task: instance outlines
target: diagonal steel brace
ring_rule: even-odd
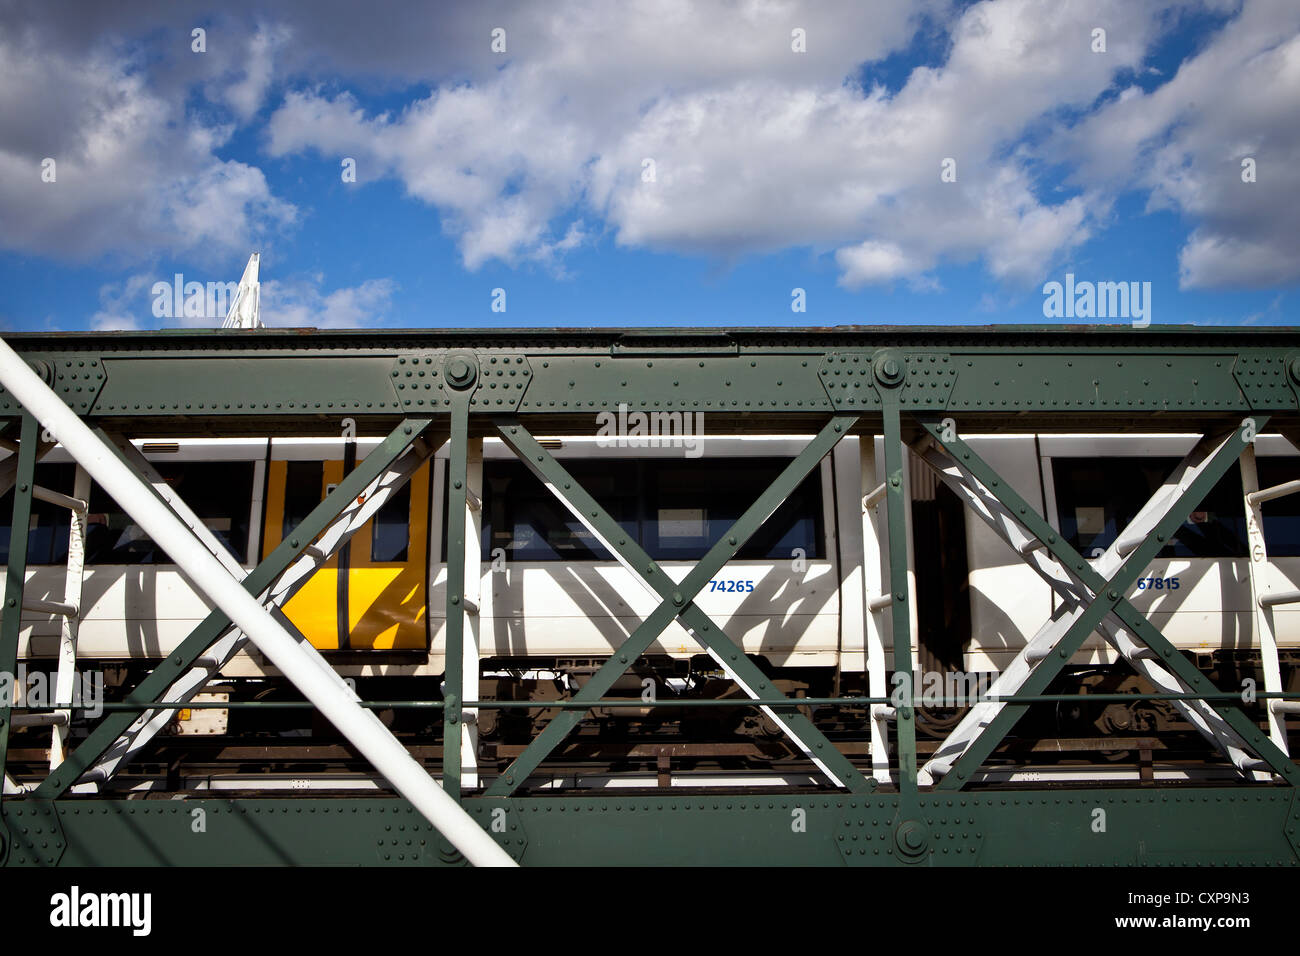
[[[1166,663],[1178,679],[1198,693],[1215,693],[1215,689],[1123,595],[1201,499],[1239,456],[1249,433],[1257,433],[1266,419],[1260,416],[1225,436],[1210,453],[1207,447],[1199,462],[1185,462],[1174,486],[1148,503],[1133,524],[1140,524],[1144,533],[1122,565],[1107,579],[1053,532],[1047,522],[999,479],[996,473],[958,438],[944,437],[935,421],[922,422],[938,443],[953,453],[1005,507],[1018,515],[1025,528],[1065,569],[1078,576],[1080,583],[1096,596],[1051,645],[1055,652],[1042,659],[1019,689],[1030,695],[1041,693],[1088,636],[1111,612]],[[1013,701],[1000,704],[995,713],[975,719],[984,729],[962,752],[940,784],[943,789],[959,788],[1028,707]],[[1298,771],[1237,707],[1220,701],[1209,701],[1210,706],[1279,773],[1295,784]]]
[[[1002,696],[1014,693],[1031,666],[1049,654],[1056,640],[1095,596],[1077,572],[1037,546],[1040,540],[970,472],[927,435],[913,450],[1023,560],[1057,593],[1064,603],[1022,649],[991,693]],[[1112,613],[1096,627],[1105,640],[1161,693],[1186,693],[1190,688],[1155,659],[1150,649],[1132,637],[1117,614]],[[1243,770],[1250,770],[1256,761],[1243,739],[1204,701],[1172,701],[1176,709],[1230,761]],[[1119,563],[1118,542],[1147,534],[1161,512],[1159,508],[1147,506],[1094,565],[1101,576],[1112,573]],[[926,773],[943,774],[949,754],[958,753],[967,735],[956,728]],[[1153,495],[1149,505],[1169,502],[1166,487]],[[1204,456],[1204,440],[1188,457],[1188,461]],[[982,702],[976,706],[983,711],[996,711],[997,702]],[[969,726],[977,726],[983,713],[973,716]]]
[[[283,541],[261,564],[243,579],[242,585],[249,593],[260,596],[308,549],[312,541],[410,445],[430,428],[432,419],[408,419],[401,424],[305,518],[288,540]],[[126,697],[127,703],[154,704],[212,645],[231,624],[228,615],[215,608],[202,623]],[[129,711],[113,711],[106,714],[87,738],[35,791],[39,799],[56,799],[108,750],[136,719]]]
[[[684,626],[752,698],[770,692],[767,677],[693,601],[706,582],[716,574],[856,422],[857,415],[835,416],[678,585],[658,566],[532,436],[512,418],[494,421],[504,441],[549,489],[590,529],[600,542],[662,601],[576,695],[575,701],[597,701],[677,616]],[[874,787],[797,709],[793,700],[788,713],[778,715],[772,708],[763,707],[835,784],[861,793]],[[583,718],[584,709],[563,710],[488,789],[488,796],[509,796]]]
[[[283,608],[321,566],[346,545],[396,491],[401,488],[437,448],[439,440],[428,441],[416,440],[357,496],[351,499],[335,520],[259,598],[266,609]],[[143,711],[82,776],[82,781],[73,787],[73,792],[93,792],[135,757],[171,722],[176,710],[168,708]],[[158,698],[158,703],[184,703],[192,699],[249,643],[245,633],[229,625],[200,658]],[[227,567],[233,576],[244,578],[244,572],[180,498],[153,483],[161,496]],[[126,458],[153,481],[152,468],[127,442],[116,435],[112,440]],[[314,656],[320,656],[286,616],[278,615],[277,620]]]

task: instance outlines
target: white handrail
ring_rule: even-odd
[[[1300,491],[1300,478],[1247,494],[1247,501],[1251,504],[1256,504],[1295,493]]]

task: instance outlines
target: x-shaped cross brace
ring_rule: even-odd
[[[1225,436],[1209,456],[1197,463],[1190,481],[1180,482],[1164,502],[1153,499],[1133,522],[1146,534],[1108,579],[1066,542],[961,439],[932,419],[921,422],[937,445],[974,478],[1002,508],[996,520],[1013,522],[1026,542],[1032,544],[1030,564],[1038,547],[1049,553],[1077,589],[1073,605],[1064,604],[1017,658],[1014,692],[1028,696],[1041,695],[1094,629],[1107,633],[1106,618],[1112,614],[1135,639],[1145,644],[1179,682],[1195,693],[1219,693],[1151,622],[1123,596],[1205,495],[1238,458],[1247,441],[1246,428],[1257,434],[1267,419],[1258,415],[1250,424]],[[940,777],[938,789],[957,789],[963,786],[1029,706],[1012,700],[979,702],[956,728],[925,769],[930,777]],[[1229,755],[1241,742],[1252,746],[1273,770],[1293,785],[1300,783],[1298,770],[1235,704],[1212,699],[1185,711],[1202,717],[1197,729],[1204,729],[1206,707],[1227,724],[1236,740],[1228,742]],[[1122,558],[1117,549],[1121,536],[1100,565],[1108,570]],[[1037,665],[1028,662],[1035,649],[1040,656]],[[998,683],[1012,683],[1000,678],[990,692],[999,695]]]
[[[1031,667],[1052,652],[1052,644],[1095,597],[1078,575],[1055,560],[1000,501],[959,462],[934,444],[928,434],[913,450],[968,506],[1052,588],[1063,603],[1026,645],[1002,674],[996,693],[1000,696],[1016,691]],[[1120,542],[1134,543],[1149,533],[1170,503],[1171,492],[1195,474],[1196,467],[1202,466],[1217,443],[1203,439],[1092,567],[1103,577],[1113,574],[1121,562]],[[1186,693],[1190,689],[1160,663],[1156,654],[1144,643],[1134,639],[1116,615],[1111,614],[1096,629],[1121,657],[1129,661],[1160,693]],[[1197,700],[1175,700],[1173,706],[1243,772],[1261,763],[1238,736],[1206,702]],[[960,751],[963,739],[977,726],[979,715],[973,715],[961,732],[949,738],[937,760],[942,766],[950,755]],[[995,702],[985,702],[980,709],[996,707]]]
[[[304,553],[311,550],[312,543],[416,441],[430,429],[431,419],[411,419],[403,422],[339,483],[338,487],[308,515],[287,539],[242,580],[243,588],[254,595],[264,595]],[[112,774],[128,751],[134,752],[132,725],[147,726],[148,712],[113,711],[106,714],[84,742],[34,792],[40,799],[57,799],[92,766],[101,763],[106,774]],[[196,664],[224,635],[233,640],[239,633],[230,631],[230,621],[225,613],[215,608],[202,623],[125,698],[128,703],[147,704],[169,700],[169,695],[199,689],[187,678]]]
[[[306,649],[311,645],[281,610],[323,564],[340,551],[432,455],[441,439],[436,435],[430,442],[416,441],[378,474],[361,493],[343,501],[342,511],[319,536],[259,598],[288,632],[298,637]],[[94,791],[134,758],[174,719],[175,709],[165,708],[143,712],[83,775],[73,792]],[[172,704],[189,702],[250,642],[246,635],[231,624],[178,680],[167,689],[158,702]],[[244,578],[244,570],[179,497],[167,487],[150,464],[125,438],[97,431],[106,442],[115,446],[126,462],[139,470],[176,514],[184,521],[235,578]]]
[[[575,701],[592,704],[600,699],[676,618],[751,698],[762,699],[780,696],[757,665],[693,601],[705,585],[737,552],[852,427],[859,417],[850,413],[833,418],[694,567],[678,585],[515,419],[501,418],[493,421],[504,442],[625,567],[632,571],[661,602],[575,695]],[[762,706],[834,785],[857,793],[874,790],[874,781],[863,776],[797,709],[793,699],[789,708]],[[587,709],[565,709],[557,715],[487,790],[488,797],[510,796],[581,720]]]

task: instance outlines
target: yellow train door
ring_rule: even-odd
[[[282,610],[314,646],[325,651],[426,650],[429,467],[427,463],[356,533],[346,547],[317,570]],[[264,559],[298,523],[344,476],[344,461],[271,461],[267,476],[266,515],[262,549]]]

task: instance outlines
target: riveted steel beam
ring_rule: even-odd
[[[446,562],[447,574],[446,595],[444,712],[443,738],[444,742],[443,786],[454,799],[460,799],[462,768],[460,749],[464,673],[464,628],[465,618],[464,593],[466,514],[468,486],[467,471],[468,441],[468,393],[452,396],[451,431],[446,497],[447,544]]]
[[[1296,866],[1300,860],[1291,832],[1300,827],[1300,809],[1291,788],[1256,793],[1247,801],[1239,789],[1216,787],[1181,792],[1128,788],[1080,788],[1033,793],[919,795],[914,830],[901,834],[890,826],[901,806],[897,794],[642,795],[496,799],[467,796],[463,806],[508,854],[525,866],[911,866]],[[290,799],[225,799],[60,801],[39,806],[12,800],[4,808],[4,823],[24,839],[8,861],[10,866],[113,866],[346,865],[407,867],[457,865],[436,851],[437,834],[405,800],[386,798],[296,798]],[[912,833],[926,836],[918,853]]]
[[[904,678],[893,693],[897,752],[897,784],[902,797],[904,817],[910,815],[917,792],[917,776],[914,703],[915,695],[913,668],[911,618],[908,600],[909,591],[907,543],[908,539],[904,475],[905,466],[900,413],[896,394],[887,391],[883,422],[883,433],[888,537],[890,606],[895,681]],[[892,375],[886,359],[876,373],[887,390]]]
[[[1271,412],[1295,417],[1300,405],[1300,334],[1293,329],[1252,330],[1081,328],[953,329],[719,329],[693,335],[669,330],[459,330],[360,332],[281,330],[42,335],[17,333],[9,339],[24,358],[44,370],[57,392],[80,414],[104,421],[131,420],[135,436],[175,429],[179,419],[228,433],[328,432],[339,414],[375,420],[450,409],[444,374],[452,356],[470,354],[482,371],[470,397],[471,416],[506,412],[574,421],[625,403],[633,410],[697,410],[728,414],[729,425],[757,431],[787,431],[800,416],[843,408],[875,413],[883,406],[873,369],[885,355],[900,365],[898,403],[903,410],[961,412],[970,427],[994,427],[1014,413],[1022,430],[1077,427],[1079,421],[1098,415],[1143,432],[1193,427],[1234,414]],[[19,413],[11,397],[0,391],[0,419]]]

